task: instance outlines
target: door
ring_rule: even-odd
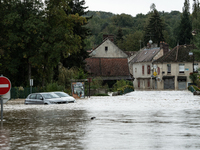
[[[35,103],[40,104],[44,104],[44,102],[43,98],[41,94],[37,94],[36,99],[37,102]]]
[[[155,87],[153,88],[157,89],[157,80],[154,80],[154,85]]]
[[[186,81],[178,81],[178,89],[181,90],[186,90]]]
[[[175,89],[174,84],[174,78],[169,78],[171,79],[165,79],[164,82],[164,89]]]

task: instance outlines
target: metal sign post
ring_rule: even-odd
[[[9,92],[10,92],[11,84],[10,80],[7,78],[1,75],[0,78],[0,94],[1,108],[1,122],[3,122],[3,96]]]
[[[1,95],[0,94],[1,106],[1,123],[3,120],[3,99]]]
[[[33,80],[34,79],[30,79],[30,93],[32,93]]]

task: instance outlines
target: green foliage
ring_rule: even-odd
[[[88,76],[87,73],[86,74],[82,68],[79,68],[77,74],[75,74],[74,79],[87,79]]]
[[[164,38],[163,32],[165,27],[164,26],[163,20],[161,18],[157,10],[154,8],[152,15],[149,19],[148,25],[146,26],[145,31],[144,39],[145,43],[149,43],[148,42],[150,38],[154,41],[153,42],[158,44],[159,46],[160,41],[165,41]]]
[[[191,73],[189,77],[193,83],[197,82],[197,81],[199,74],[197,73]]]
[[[183,12],[179,26],[178,31],[179,31],[178,36],[178,40],[180,45],[189,44],[191,43],[192,35],[192,23],[190,19],[189,5],[189,1],[187,0],[185,0],[184,6],[183,8]]]
[[[140,40],[141,42],[141,47],[143,47],[147,44],[146,41],[143,41],[144,37],[144,31],[149,19],[152,14],[153,13],[143,14],[138,14],[134,17],[126,14],[117,15],[110,13],[105,12],[101,12],[89,11],[85,16],[89,16],[93,15],[93,18],[89,20],[88,24],[86,26],[91,29],[91,34],[92,35],[87,38],[90,43],[88,41],[87,48],[87,49],[91,49],[95,47],[101,43],[103,39],[102,40],[102,35],[105,34],[111,34],[116,35],[115,44],[116,42],[117,46],[123,50],[131,50],[138,51],[140,47]],[[171,48],[175,48],[173,47],[177,45],[177,27],[179,24],[181,17],[181,13],[178,11],[173,11],[169,13],[165,12],[158,12],[160,16],[160,18],[163,22],[163,26],[165,26],[165,29],[163,29],[163,33],[164,39],[166,36],[165,42],[167,42]],[[131,42],[132,40],[130,35],[138,35],[138,31],[139,32],[143,33],[135,38],[134,39],[134,43],[132,44],[134,48],[129,47],[128,49],[125,42]],[[123,34],[123,38],[126,38],[126,40],[119,39],[119,28]],[[148,37],[148,42],[150,38],[151,37]],[[152,40],[155,42],[157,41]]]
[[[107,85],[103,85],[103,80],[99,77],[97,77],[91,80],[93,81],[90,83],[90,88],[92,89],[96,89],[94,90],[99,89],[108,89],[108,85],[106,84]]]
[[[130,85],[126,85],[117,89],[118,93],[123,94],[125,94],[129,92],[134,91],[134,87]]]
[[[0,62],[2,65],[0,68],[1,73],[9,78],[12,78],[12,86],[25,86],[29,84],[29,79],[33,77],[35,86],[43,86],[53,80],[58,81],[58,66],[59,62],[63,63],[66,68],[71,68],[75,66],[84,68],[83,60],[88,57],[88,53],[84,49],[85,45],[84,41],[89,34],[89,30],[84,26],[87,24],[88,18],[82,17],[86,8],[82,6],[85,4],[84,0],[80,1],[59,1],[55,0],[49,1],[36,1],[32,0],[28,1],[12,1],[2,1],[0,5],[1,10],[0,21],[0,26],[2,30],[0,30],[0,53],[1,57]]]
[[[130,81],[124,80],[120,80],[116,82],[113,86],[112,91],[117,91],[121,88],[127,86],[133,86],[133,83]]]
[[[54,83],[50,83],[46,85],[46,92],[60,91],[64,91],[65,90],[64,86],[60,85],[59,86],[57,82],[52,82]]]

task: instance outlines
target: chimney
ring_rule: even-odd
[[[163,56],[164,55],[169,52],[169,45],[168,44],[163,42],[163,54],[164,52]]]
[[[164,44],[164,42],[162,40],[160,43],[160,49],[162,49]]]
[[[109,34],[111,35],[108,34],[105,34],[103,35],[103,39],[104,41],[107,37],[110,41],[114,42],[114,35]]]

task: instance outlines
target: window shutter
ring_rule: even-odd
[[[142,67],[142,73],[144,76],[144,64]]]

